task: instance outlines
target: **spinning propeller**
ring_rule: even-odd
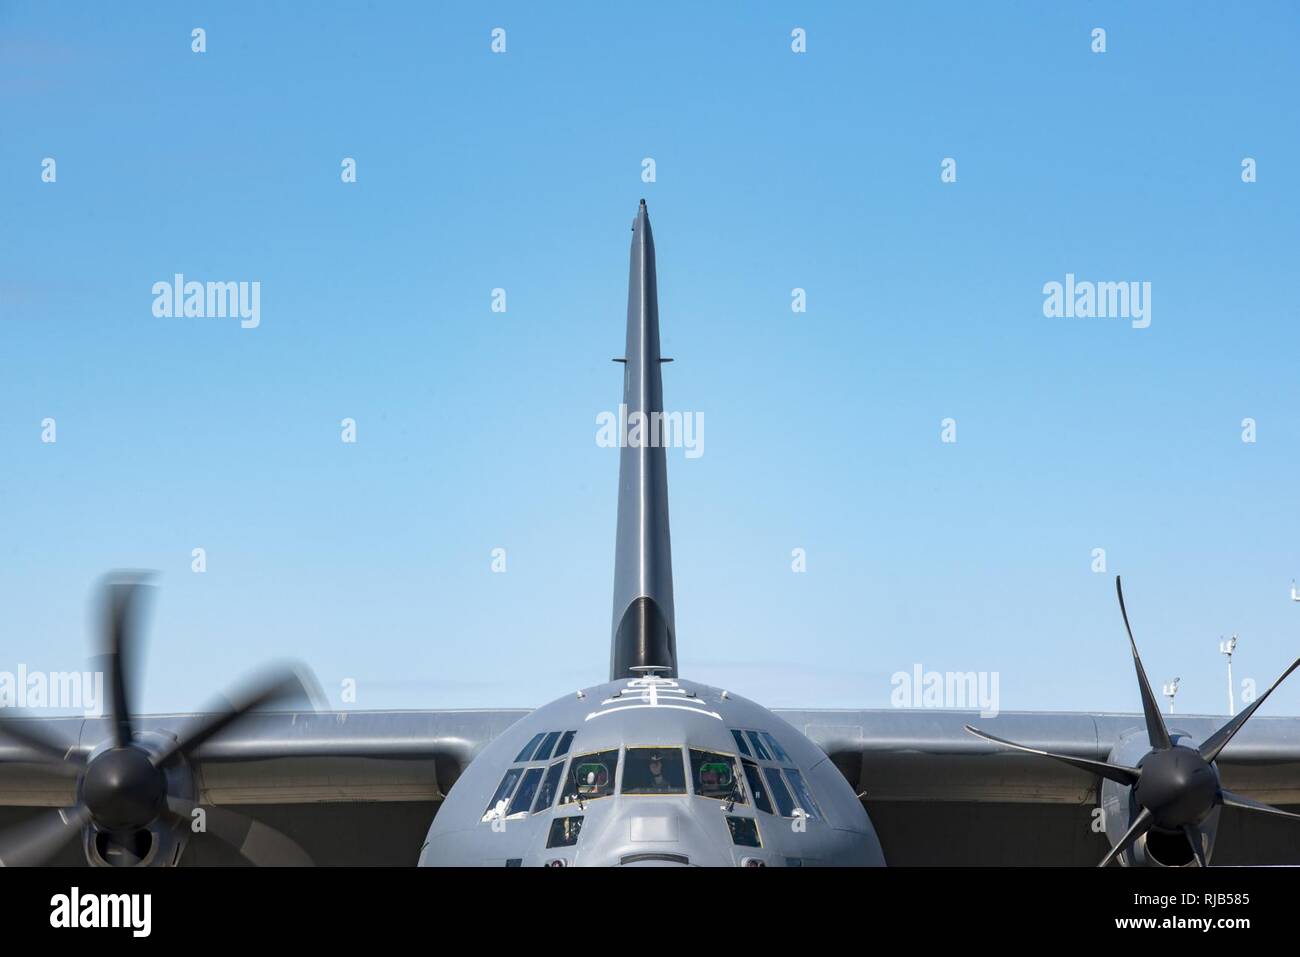
[[[1054,759],[1133,789],[1132,796],[1140,810],[1125,833],[1098,865],[1106,867],[1152,828],[1186,835],[1198,866],[1207,866],[1200,825],[1220,805],[1300,820],[1300,816],[1236,794],[1221,787],[1218,775],[1212,765],[1225,747],[1270,694],[1300,663],[1298,658],[1264,693],[1195,748],[1172,742],[1141,661],[1128,619],[1120,580],[1117,575],[1116,586],[1121,611],[1128,634],[1143,705],[1150,750],[1134,767],[1053,753],[1017,744],[966,726],[966,730],[977,737],[1013,749]]]
[[[198,747],[217,736],[249,712],[275,702],[302,696],[307,687],[300,672],[286,668],[267,670],[229,698],[223,710],[202,715],[176,740],[141,734],[135,729],[126,678],[138,647],[137,617],[145,587],[138,578],[109,583],[105,588],[104,656],[111,738],[87,754],[65,745],[36,721],[12,719],[0,711],[0,734],[38,755],[42,763],[77,773],[76,804],[52,811],[0,835],[0,866],[32,866],[48,863],[88,825],[93,825],[114,846],[114,855],[137,861],[131,849],[139,832],[157,825],[176,828],[188,836],[199,805],[189,799],[195,793],[186,763]],[[275,866],[311,865],[311,861],[302,848],[284,834],[234,812],[213,806],[202,806],[203,832],[219,838],[253,864]]]

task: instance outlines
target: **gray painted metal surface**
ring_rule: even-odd
[[[493,741],[458,781],[434,820],[420,862],[427,865],[500,865],[512,860],[526,867],[554,863],[603,866],[650,862],[732,867],[748,859],[768,865],[879,865],[885,863],[868,816],[847,782],[824,753],[778,716],[747,699],[689,681],[647,677],[594,686],[540,708]],[[612,751],[619,755],[609,796],[525,808],[517,813],[498,813],[491,803],[503,778],[522,769],[547,769],[556,761],[515,761],[536,734],[576,731],[567,755],[564,782],[584,756]],[[756,793],[746,780],[732,729],[771,733],[785,753],[785,761],[748,755],[766,783],[769,774],[801,773],[817,805],[810,818],[760,810]],[[629,767],[627,748],[678,752],[684,771],[681,793],[627,794]],[[735,803],[701,795],[689,759],[690,749],[728,756],[740,785]],[[580,839],[572,846],[547,846],[553,822],[582,817]],[[761,846],[744,846],[733,842],[728,816],[754,823]]]
[[[632,676],[632,666],[652,664],[666,666],[668,676],[676,675],[676,637],[669,523],[666,456],[663,444],[649,442],[654,417],[664,412],[661,366],[655,247],[646,206],[643,199],[633,223],[630,257],[624,373],[623,405],[628,423],[642,416],[641,442],[624,442],[620,452],[619,485],[611,641],[610,679]]]

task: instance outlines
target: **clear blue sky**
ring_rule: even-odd
[[[173,3],[114,5],[3,2],[0,30],[0,669],[66,670],[83,662],[92,583],[112,567],[159,569],[144,707],[186,710],[264,658],[292,655],[311,664],[334,700],[344,677],[358,681],[357,707],[533,706],[606,676],[618,453],[595,446],[595,416],[619,400],[630,219],[645,195],[657,238],[667,405],[705,413],[705,456],[669,455],[678,637],[683,673],[778,706],[886,706],[895,670],[998,670],[1002,709],[1140,709],[1111,582],[1124,574],[1133,621],[1154,682],[1182,676],[1179,712],[1226,710],[1220,633],[1241,632],[1236,671],[1265,685],[1300,652],[1300,608],[1287,594],[1300,569],[1300,342],[1295,274],[1300,212],[1299,17],[1293,4],[349,4]],[[1152,324],[1043,317],[1042,285],[1065,276],[1152,282]],[[153,317],[151,285],[178,272],[195,279],[260,281],[262,323]],[[1262,713],[1300,713],[1300,682],[1293,682]],[[190,573],[191,548],[207,548],[208,573]],[[808,314],[790,313],[794,286],[808,289]],[[491,28],[507,29],[507,54],[489,52]],[[359,442],[339,441],[341,418],[358,420]],[[340,183],[342,157],[357,159],[358,183]],[[790,52],[791,28],[808,30],[808,53]],[[945,416],[958,420],[958,443],[938,441]],[[1108,575],[1090,571],[1092,548],[1107,549]],[[508,313],[489,311],[492,288],[507,289]],[[492,548],[507,548],[507,574],[490,572]],[[940,183],[942,158],[958,160],[958,182]],[[44,417],[57,418],[58,443],[40,443]],[[190,52],[193,27],[206,28],[208,53]],[[808,550],[807,574],[789,570],[794,547]],[[1095,26],[1108,30],[1106,54],[1089,51]],[[1240,181],[1245,156],[1258,160],[1258,183]],[[1240,441],[1245,416],[1258,420],[1258,443]],[[45,156],[57,159],[57,183],[40,182]],[[657,160],[657,183],[640,181],[645,156]]]

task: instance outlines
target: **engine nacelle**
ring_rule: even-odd
[[[1195,866],[1195,857],[1187,836],[1181,831],[1173,831],[1153,827],[1119,857],[1121,864],[1128,866],[1155,866],[1172,867]],[[1101,806],[1107,839],[1112,847],[1118,844],[1140,811],[1131,788],[1104,778],[1101,784]],[[1122,735],[1108,757],[1108,762],[1137,768],[1151,750],[1147,732],[1139,727]],[[1206,861],[1211,860],[1221,807],[1216,806],[1199,826],[1204,844]],[[1195,748],[1195,742],[1184,732],[1171,729],[1170,736],[1173,744]],[[1218,770],[1214,768],[1217,781]]]
[[[90,866],[109,867],[162,867],[177,866],[187,845],[193,822],[170,821],[164,816],[160,816],[144,827],[121,831],[111,831],[93,822],[85,826],[81,847]],[[196,792],[192,770],[184,757],[177,755],[162,770],[166,793],[193,801]],[[133,741],[135,746],[150,754],[161,754],[176,738],[171,735],[150,731],[137,733]],[[106,749],[105,744],[92,753],[92,758]],[[84,801],[84,793],[77,796]]]

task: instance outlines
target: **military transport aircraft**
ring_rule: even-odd
[[[127,676],[145,585],[136,577],[106,586],[105,657],[110,706],[107,718],[0,718],[0,861],[7,865],[44,863],[143,866],[187,864],[658,865],[788,866],[914,864],[1081,864],[1176,865],[1300,863],[1300,817],[1261,802],[1300,804],[1300,718],[1260,718],[1243,727],[1273,688],[1220,728],[1213,718],[1180,716],[1172,729],[1161,714],[1128,629],[1144,714],[1004,713],[974,729],[972,713],[929,710],[769,710],[736,694],[679,677],[671,566],[665,449],[661,443],[621,443],[610,679],[532,711],[330,711],[314,708],[312,679],[288,667],[265,674],[216,709],[194,715],[134,715]],[[663,412],[655,250],[644,200],[632,225],[624,384],[628,420]]]

